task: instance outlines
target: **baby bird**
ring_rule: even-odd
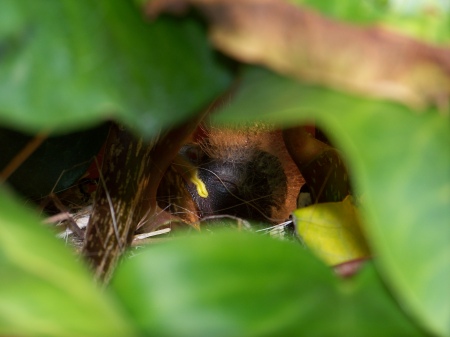
[[[209,127],[205,129],[203,137],[198,137],[197,141],[185,145],[181,150],[170,171],[181,176],[185,186],[185,191],[178,192],[176,198],[172,195],[176,189],[168,180],[181,182],[179,178],[168,178],[161,184],[159,203],[162,208],[169,207],[172,213],[178,213],[181,217],[190,222],[216,215],[228,215],[258,222],[273,224],[281,222],[288,218],[290,212],[295,209],[298,192],[303,181],[297,167],[291,159],[284,145],[281,133],[263,125],[255,125],[250,127],[238,128],[229,127],[223,128]],[[170,193],[171,199],[164,198]]]

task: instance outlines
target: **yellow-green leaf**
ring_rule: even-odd
[[[294,221],[296,225],[297,232],[303,242],[323,260],[330,265],[334,265],[356,259],[370,256],[370,252],[359,223],[359,218],[355,205],[353,204],[351,196],[347,196],[342,202],[322,203],[299,209],[294,212]]]

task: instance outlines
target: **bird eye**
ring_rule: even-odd
[[[204,159],[205,155],[199,146],[194,144],[189,144],[191,145],[187,145],[183,146],[179,153],[187,160],[192,164],[197,165],[199,165],[203,159]]]

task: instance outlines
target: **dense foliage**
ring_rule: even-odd
[[[97,125],[109,119],[119,121],[148,138],[185,120],[230,86],[234,77],[239,76],[242,84],[232,100],[215,116],[218,123],[263,120],[283,126],[290,126],[314,119],[342,150],[349,165],[358,194],[362,196],[364,229],[375,257],[355,278],[341,279],[309,252],[295,244],[243,233],[181,238],[171,243],[153,246],[123,262],[108,289],[99,289],[82,263],[40,223],[40,218],[3,183],[0,187],[0,335],[35,336],[231,336],[294,335],[317,336],[412,336],[431,335],[450,336],[450,303],[448,285],[450,277],[450,126],[447,109],[432,104],[416,109],[401,103],[311,83],[255,65],[234,65],[233,71],[207,38],[207,29],[197,14],[178,18],[163,16],[151,21],[146,19],[139,5],[123,1],[60,1],[2,0],[0,17],[0,125],[27,132],[65,134]],[[406,9],[385,1],[316,2],[319,9],[337,19],[366,25],[381,23],[448,49],[450,30],[448,8],[444,1],[436,2],[434,12],[421,6],[419,1],[411,8]],[[430,25],[430,12],[437,21]]]

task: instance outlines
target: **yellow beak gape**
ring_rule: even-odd
[[[198,170],[194,170],[192,176],[190,177],[190,181],[195,185],[197,189],[197,193],[198,193],[200,197],[205,198],[209,197],[208,196],[208,192],[204,183],[198,176]]]

